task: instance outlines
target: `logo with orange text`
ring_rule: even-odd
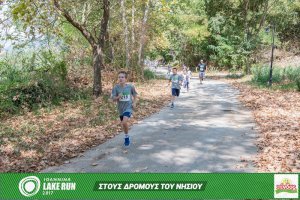
[[[274,197],[277,198],[298,198],[298,189],[299,191],[298,182],[298,174],[275,174],[274,177],[274,187],[275,185],[274,192]]]

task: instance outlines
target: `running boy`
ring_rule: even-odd
[[[128,121],[132,114],[133,110],[136,106],[137,98],[137,93],[134,86],[130,84],[126,83],[127,78],[127,74],[125,71],[121,71],[118,75],[118,79],[119,83],[115,85],[112,91],[112,97],[114,102],[117,102],[119,114],[120,114],[120,118],[125,135],[125,139],[124,144],[125,146],[129,146],[130,142],[130,140],[128,132]]]
[[[172,70],[173,74],[171,75],[169,79],[169,83],[172,82],[172,87],[171,85],[172,91],[171,104],[171,108],[174,108],[174,103],[176,95],[178,97],[179,97],[180,91],[180,85],[181,85],[183,80],[181,76],[177,74],[177,68],[176,67],[172,68]]]
[[[203,61],[202,59],[198,65],[199,70],[199,74],[200,84],[202,84],[205,74],[206,69],[207,67],[205,63]]]
[[[186,71],[184,71],[183,74],[183,82],[184,88],[188,89],[187,90],[188,93],[189,89],[190,77],[190,73]]]
[[[187,74],[188,74],[191,79],[192,77],[192,73],[190,69],[189,68],[188,66],[187,70]]]

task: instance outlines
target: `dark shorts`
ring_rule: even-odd
[[[120,120],[123,121],[123,118],[124,116],[130,118],[131,116],[131,112],[124,112],[123,115],[120,115]]]
[[[172,96],[177,96],[177,98],[180,94],[180,90],[175,88],[172,88]]]
[[[205,74],[205,72],[200,72],[199,74],[199,78],[204,78]]]

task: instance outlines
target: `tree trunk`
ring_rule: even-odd
[[[124,28],[124,39],[125,47],[126,63],[126,68],[130,67],[129,66],[129,58],[130,54],[129,51],[128,34],[128,27],[126,19],[126,11],[125,0],[121,0],[122,17],[123,24]]]
[[[264,7],[263,10],[263,12],[260,22],[258,29],[256,31],[255,37],[257,36],[264,25],[266,19],[266,15],[269,13],[267,13],[269,8],[269,1],[265,1],[265,3],[263,7]]]
[[[139,66],[137,62],[137,56],[138,56],[136,52],[137,52],[136,42],[135,29],[135,0],[132,0],[132,13],[131,30],[131,65],[133,66],[134,72],[137,78],[139,77],[137,76],[139,72]]]
[[[150,5],[151,1],[150,3],[151,0],[148,0],[146,3],[146,4],[143,20],[142,22],[141,33],[140,41],[138,55],[138,64],[140,68],[142,77],[144,76],[143,63],[143,50],[145,41],[145,37],[144,39],[146,29],[145,27],[147,22],[149,9]]]
[[[247,57],[246,60],[246,67],[245,72],[248,76],[250,74],[251,70],[251,60],[250,62],[249,57]]]
[[[113,63],[114,57],[114,50],[113,48],[114,42],[112,38],[110,38],[109,31],[107,31],[105,38],[105,47],[102,49],[106,52],[108,60],[108,63]]]
[[[94,76],[93,93],[96,97],[99,97],[102,92],[101,74],[101,68],[103,64],[102,63],[102,50],[99,45],[97,45],[93,47],[93,62]]]
[[[136,51],[135,32],[135,0],[132,0],[132,13],[131,30],[131,62],[132,66],[135,66],[135,72],[137,72],[137,68],[136,61],[137,63],[136,54],[137,56]]]
[[[248,20],[247,18],[249,6],[249,0],[245,0],[244,2],[245,8],[244,14],[244,18],[245,28],[244,26],[245,32],[245,41],[247,46],[248,46],[249,38],[249,33],[250,35]],[[247,55],[245,62],[246,62],[245,65],[246,63],[245,73],[248,74],[250,73],[251,63],[250,65],[249,56],[251,55]],[[246,50],[249,51],[248,47]]]
[[[254,3],[250,0],[244,0],[243,3],[244,7],[245,5],[244,12],[244,20],[245,26],[244,24],[245,34],[245,42],[248,43],[252,41],[254,39],[253,38],[257,37],[265,22],[267,13],[269,6],[269,2],[268,0],[264,1],[263,7],[263,11],[262,15],[260,19],[258,28],[255,28],[256,26],[251,30],[250,28],[251,26],[251,20],[248,19],[249,10],[251,7],[251,3]],[[245,61],[246,69],[245,67],[245,72],[246,74],[250,74],[251,70],[251,66],[252,62],[250,57],[253,52],[254,51],[250,48],[245,49],[249,52]],[[257,18],[251,17],[252,20],[258,20]],[[256,21],[253,22],[256,24]]]
[[[97,97],[99,97],[102,92],[101,72],[101,71],[104,67],[103,51],[105,43],[105,37],[106,35],[109,18],[109,0],[103,0],[103,16],[101,21],[100,32],[98,39],[98,44],[93,46],[93,61],[94,73],[94,77],[93,94]]]
[[[93,94],[97,97],[99,97],[101,93],[102,95],[101,73],[101,69],[102,69],[104,65],[103,57],[103,52],[105,41],[105,36],[107,31],[107,27],[109,19],[109,7],[110,1],[108,0],[102,0],[103,4],[103,16],[101,20],[100,32],[98,36],[99,37],[96,37],[88,30],[86,25],[84,21],[83,24],[82,24],[77,21],[76,18],[72,17],[69,12],[60,5],[58,0],[53,0],[54,5],[61,13],[66,19],[71,24],[80,31],[90,44],[93,50],[93,65],[94,73]],[[85,19],[82,20],[85,21]]]
[[[113,63],[114,61],[114,42],[115,41],[111,40],[109,42],[109,55],[110,63]]]
[[[132,0],[132,28],[131,30],[132,34],[131,32],[132,47],[136,46],[135,45],[135,35],[134,31],[136,30],[134,29],[135,23],[135,0]]]

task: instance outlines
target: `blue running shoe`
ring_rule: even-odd
[[[124,142],[124,146],[129,146],[130,145],[130,141],[129,137],[126,137]]]

